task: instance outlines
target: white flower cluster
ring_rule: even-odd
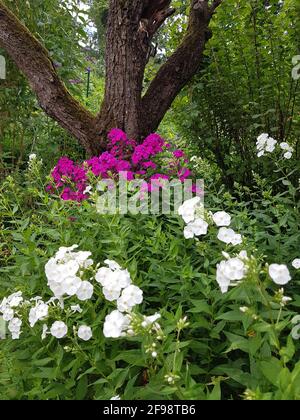
[[[10,331],[12,340],[19,339],[21,332],[22,321],[19,317],[18,311],[22,306],[24,301],[23,299],[22,292],[17,292],[12,294],[6,298],[4,298],[0,304],[0,312],[2,315],[2,319],[6,322],[8,322],[8,330]]]
[[[179,208],[178,210],[178,214],[182,217],[186,224],[187,224],[194,221],[196,217],[196,212],[198,208],[199,210],[199,205],[201,200],[198,196],[184,202]]]
[[[12,320],[14,318],[17,308],[23,303],[23,299],[22,292],[17,292],[12,294],[6,298],[4,298],[0,304],[0,313],[2,313],[2,317],[4,321],[8,322]]]
[[[199,217],[199,213],[203,214],[203,208],[199,205],[201,200],[200,197],[195,197],[191,199],[186,201],[180,206],[178,210],[178,214],[182,216],[183,219],[187,225],[184,229],[184,237],[187,239],[192,239],[195,237],[202,235],[206,235],[208,230],[209,224],[202,218],[204,217]],[[227,227],[231,225],[231,216],[224,211],[219,211],[215,213],[210,213],[212,219],[216,226],[220,227],[217,237],[219,240],[227,244],[230,244],[234,246],[241,244],[243,240],[241,235],[236,233],[233,229]]]
[[[208,234],[207,233],[208,227],[208,223],[206,222],[201,218],[197,218],[195,221],[188,223],[184,230],[184,237],[187,239],[192,239],[195,237]]]
[[[219,227],[226,227],[230,226],[231,222],[231,216],[227,213],[224,211],[220,211],[213,214],[212,213],[212,218],[215,224]]]
[[[106,316],[103,331],[104,336],[107,338],[116,338],[123,337],[127,335],[127,331],[129,328],[130,322],[130,318],[128,314],[126,315],[117,310],[113,310],[110,314]]]
[[[200,198],[195,196],[195,198],[185,201],[178,211],[187,225],[184,230],[184,237],[188,239],[207,234],[209,224],[202,218],[196,216],[199,211]],[[222,293],[227,292],[229,287],[236,284],[235,282],[243,279],[246,274],[247,270],[245,265],[241,258],[230,258],[228,255],[228,261],[222,261],[217,267],[217,281],[220,286]],[[242,236],[229,227],[231,223],[231,216],[224,211],[219,211],[215,213],[210,212],[210,216],[212,220],[219,229],[217,237],[220,241],[233,246],[242,244],[243,240]],[[244,251],[242,251],[241,256],[244,256]]]
[[[36,305],[32,308],[30,309],[29,316],[29,322],[32,329],[39,320],[43,320],[47,318],[49,313],[49,305],[45,303],[41,300],[37,300]]]
[[[14,318],[9,322],[8,326],[8,330],[10,331],[13,340],[19,339],[21,332],[22,320],[19,318]]]
[[[257,142],[256,144],[258,153],[257,154],[258,157],[264,156],[266,152],[271,153],[274,151],[278,142],[267,134],[268,133],[263,133],[257,138]],[[291,159],[294,150],[293,149],[288,143],[284,142],[283,142],[279,144],[281,150],[284,152],[283,157],[288,160]]]
[[[124,290],[131,286],[131,280],[129,272],[126,270],[122,270],[120,266],[115,262],[110,260],[106,260],[105,263],[108,267],[101,267],[97,272],[95,278],[97,282],[101,284],[103,288],[102,290],[104,295],[107,300],[112,302],[120,299],[122,290]]]
[[[3,299],[0,303],[0,312],[2,316],[3,321],[8,322],[8,329],[10,332],[13,340],[20,338],[22,322],[18,314],[18,310],[22,305],[24,301],[23,299],[22,292],[18,292],[14,293],[7,297]]]
[[[18,316],[17,308],[23,305],[29,308],[28,320],[31,327],[35,327],[38,321],[46,321],[51,314],[50,309],[52,305],[61,311],[66,311],[64,302],[68,297],[75,296],[82,301],[92,298],[94,287],[89,281],[83,280],[87,270],[93,265],[90,252],[73,251],[79,246],[75,245],[69,248],[61,247],[53,258],[48,261],[45,267],[45,271],[49,286],[54,295],[48,302],[44,302],[41,297],[37,296],[28,301],[24,302],[21,291],[4,298],[0,305],[0,312],[4,321],[9,322],[8,328],[15,340],[20,337],[22,321]],[[115,302],[117,309],[106,316],[103,330],[105,337],[117,338],[126,335],[133,336],[141,328],[151,328],[155,324],[155,331],[161,335],[160,325],[156,322],[160,317],[159,313],[149,317],[133,314],[132,311],[135,306],[141,304],[143,300],[143,291],[138,287],[133,285],[128,271],[121,268],[115,261],[105,260],[106,267],[102,267],[93,273],[97,282],[101,284],[104,297],[111,302]],[[64,338],[68,333],[68,326],[61,320],[55,320],[50,327],[44,322],[42,329],[42,339],[46,338],[49,334],[58,339]],[[92,329],[86,325],[80,325],[79,329],[72,327],[80,340],[87,341],[93,337]],[[82,313],[81,306],[72,304],[67,311],[71,314]]]
[[[29,308],[28,320],[31,328],[35,327],[38,321],[45,321],[49,316],[50,304],[63,310],[64,306],[64,296],[75,296],[82,301],[86,301],[92,297],[94,289],[92,284],[88,281],[81,279],[85,274],[85,270],[93,265],[93,260],[89,258],[92,253],[83,251],[73,252],[78,246],[74,245],[71,247],[61,247],[53,258],[50,259],[45,266],[45,271],[49,286],[54,295],[48,302],[44,302],[41,297],[37,296],[28,301],[24,302],[22,292],[15,293],[4,299],[0,304],[0,312],[4,321],[9,322],[8,329],[12,334],[12,339],[18,339],[20,335],[22,322],[18,313],[18,309],[24,306]],[[44,323],[42,335],[43,340],[49,334],[57,338],[62,338],[66,336],[68,331],[67,325],[61,321],[55,321],[49,330],[48,326]],[[92,337],[92,333],[90,327],[84,326],[80,326],[77,333],[79,338],[86,341]],[[82,311],[79,305],[73,305],[71,308],[72,313],[81,313]],[[32,156],[32,160],[36,159]]]
[[[73,252],[79,245],[74,245],[68,248],[65,247],[61,247],[54,257],[49,260],[45,267],[45,271],[49,286],[55,297],[61,298],[65,295],[70,296],[77,296],[78,299],[82,301],[89,300],[93,294],[93,285],[88,281],[82,281],[81,276],[85,269],[86,269],[93,265],[93,260],[89,258],[92,253],[83,251]]]
[[[246,251],[242,251],[238,256],[234,258],[230,258],[228,254],[224,253],[224,256],[228,259],[222,261],[217,266],[217,281],[223,294],[227,292],[230,286],[234,286],[238,284],[241,280],[245,278],[248,270],[247,263],[248,259]]]
[[[243,240],[241,235],[236,233],[233,229],[229,228],[229,227],[231,223],[231,216],[227,213],[224,211],[220,211],[213,214],[212,212],[211,215],[212,219],[216,225],[216,226],[220,227],[217,237],[220,241],[234,246],[242,244]]]
[[[235,258],[231,258],[227,253],[223,252],[223,254],[227,260],[222,262],[217,265],[217,281],[221,289],[222,293],[226,293],[229,287],[237,285],[247,274],[249,267],[248,263],[249,259],[246,251],[241,251],[239,255]],[[278,285],[285,285],[291,281],[291,276],[288,267],[284,264],[271,264],[268,268],[268,273],[273,282]],[[291,299],[283,296],[283,288],[278,292],[282,294],[280,301],[283,306],[287,304]]]
[[[257,143],[256,144],[258,152],[257,155],[259,157],[263,156],[266,152],[272,153],[275,149],[275,147],[277,143],[277,141],[271,137],[266,133],[262,133],[257,139]]]
[[[230,258],[229,254],[222,252],[226,259],[217,265],[217,270],[216,277],[222,293],[226,293],[230,286],[236,286],[247,274],[248,270],[247,261],[249,261],[246,251],[242,251],[236,258]],[[200,202],[200,198],[196,197],[183,203],[178,212],[183,218],[187,225],[184,230],[184,235],[187,240],[195,236],[206,235],[208,228],[208,223],[201,218],[197,218],[198,206]],[[217,238],[221,241],[228,245],[236,246],[242,244],[243,240],[242,236],[229,227],[231,223],[231,216],[222,210],[213,214],[210,211],[210,216],[216,226],[220,227]],[[283,264],[271,264],[268,268],[268,272],[271,279],[278,285],[285,285],[292,279],[288,267]],[[266,151],[270,152],[273,151],[277,142],[266,134],[262,134],[258,139],[258,149],[262,152]],[[300,259],[296,258],[291,265],[296,269],[300,269]],[[289,150],[285,145],[282,149]],[[289,301],[283,300],[284,305]]]
[[[111,302],[116,302],[117,310],[115,310],[105,317],[104,332],[105,337],[117,338],[125,335],[130,325],[130,317],[129,315],[134,307],[142,303],[143,299],[143,291],[138,287],[132,284],[131,278],[128,270],[123,270],[117,262],[109,260],[105,260],[106,267],[102,267],[98,269],[95,278],[97,282],[101,284],[103,293],[106,299]]]
[[[117,338],[123,336],[133,336],[145,329],[150,332],[154,329],[157,336],[163,336],[160,326],[157,321],[160,317],[159,313],[149,317],[132,313],[135,306],[141,304],[143,300],[143,291],[133,284],[128,270],[123,270],[117,262],[109,260],[104,261],[107,267],[98,268],[96,272],[92,268],[93,263],[90,252],[74,251],[78,246],[74,245],[68,248],[62,246],[53,258],[49,260],[45,266],[45,271],[49,286],[54,295],[45,303],[39,295],[28,301],[24,301],[21,291],[4,298],[0,305],[0,313],[4,322],[9,322],[8,327],[13,339],[18,339],[21,333],[22,322],[18,309],[23,308],[29,310],[28,319],[30,327],[34,328],[38,321],[43,321],[42,336],[43,341],[49,335],[61,340],[68,335],[68,325],[61,320],[55,320],[49,328],[46,322],[51,317],[52,313],[67,313],[68,316],[84,312],[78,304],[73,304],[65,309],[65,302],[68,298],[76,296],[79,300],[84,301],[91,299],[94,289],[92,283],[83,279],[89,271],[92,271],[92,276],[102,287],[103,294],[107,301],[116,303],[117,309],[111,312],[105,319],[103,331],[105,337]],[[82,324],[73,327],[74,332],[82,341],[89,341],[93,335],[91,327]],[[53,305],[54,310],[50,309]]]
[[[284,142],[280,143],[280,148],[284,151],[284,155],[283,155],[285,159],[289,159],[288,160],[292,158],[292,156],[294,149],[288,144],[289,143]]]
[[[191,239],[198,236],[207,234],[208,227],[208,223],[201,217],[198,215],[203,213],[203,207],[200,206],[201,198],[199,197],[195,197],[186,201],[180,206],[178,210],[178,214],[182,217],[184,221],[187,225],[184,230],[184,237],[187,239]]]

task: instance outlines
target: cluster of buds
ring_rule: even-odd
[[[33,153],[29,155],[28,164],[28,168],[30,172],[32,172],[36,170],[40,170],[43,164],[43,163],[42,159],[38,159],[36,154]]]
[[[140,335],[144,336],[146,335],[155,336],[155,339],[161,341],[164,339],[164,334],[160,325],[157,321],[162,317],[157,313],[151,316],[148,316],[137,313],[126,314],[130,320],[130,325],[127,330],[126,335],[131,336],[135,336]],[[152,340],[153,342],[153,337]]]
[[[282,307],[285,307],[292,299],[290,297],[284,296],[284,289],[282,288],[277,291],[274,297],[274,301]]]
[[[244,392],[243,399],[249,401],[253,400],[257,400],[257,397],[256,392],[253,391],[249,389],[248,389]]]
[[[157,343],[153,342],[152,344],[151,342],[151,345],[145,347],[145,351],[147,354],[151,354],[151,357],[155,359],[158,355],[157,350]]]
[[[175,374],[170,372],[171,373],[166,374],[164,377],[167,383],[171,385],[174,385],[176,381],[178,381],[180,378],[181,377]]]
[[[178,331],[181,331],[189,326],[189,324],[191,323],[187,322],[187,316],[184,316],[186,317],[180,319],[177,323],[177,327],[176,325]]]
[[[252,318],[252,319],[256,321],[260,318],[259,317],[251,308],[244,306],[242,307],[240,307],[240,311],[245,314],[246,314]]]

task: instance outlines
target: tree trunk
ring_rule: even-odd
[[[0,0],[0,43],[27,78],[32,89],[36,94],[41,108],[71,134],[78,139],[89,155],[96,155],[105,150],[108,130],[115,127],[123,129],[129,137],[139,140],[156,130],[173,101],[183,87],[194,75],[200,66],[209,31],[208,26],[211,18],[222,0],[214,0],[210,6],[208,0],[190,0],[190,12],[188,30],[177,50],[159,70],[143,98],[142,94],[144,73],[148,58],[152,38],[167,18],[176,11],[170,7],[172,0],[110,0],[108,26],[106,41],[106,74],[105,97],[98,116],[94,116],[72,97],[58,76],[47,51],[41,44]]]
[[[129,137],[138,139],[140,137],[141,117],[141,98],[144,73],[147,62],[147,55],[149,46],[147,36],[140,28],[140,22],[142,18],[143,4],[140,0],[127,0],[123,1],[115,0],[111,0],[106,41],[106,73],[105,96],[99,116],[98,127],[104,137],[112,127],[117,127],[125,131]]]

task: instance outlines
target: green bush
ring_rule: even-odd
[[[288,185],[286,194],[273,194],[270,184],[257,178],[257,186],[251,191],[237,185],[234,193],[230,194],[223,189],[207,191],[205,217],[209,224],[209,233],[198,240],[186,240],[183,235],[184,223],[180,216],[118,215],[99,215],[92,202],[86,201],[82,204],[61,201],[45,193],[46,178],[41,174],[41,166],[37,164],[22,176],[9,177],[3,182],[0,192],[0,248],[1,276],[0,299],[15,291],[21,291],[26,299],[39,295],[46,301],[52,297],[45,274],[45,265],[61,246],[79,245],[79,250],[91,252],[93,260],[101,265],[108,258],[116,261],[130,272],[133,283],[144,291],[144,300],[136,312],[138,333],[135,337],[104,338],[103,325],[105,317],[114,305],[106,301],[94,281],[95,291],[92,299],[82,304],[83,313],[70,313],[68,306],[79,301],[67,299],[65,311],[58,304],[51,307],[47,324],[63,319],[68,326],[68,336],[60,340],[54,337],[41,338],[43,322],[39,322],[32,328],[24,321],[20,340],[0,340],[0,399],[63,399],[108,399],[118,395],[123,399],[193,399],[198,400],[241,399],[300,399],[300,373],[297,317],[300,304],[299,288],[300,275],[290,264],[299,254],[299,202],[295,199],[299,186]],[[221,294],[216,278],[216,265],[226,258],[225,251],[233,257],[243,250],[247,251],[249,268],[244,280],[225,294]],[[233,228],[243,234],[243,243],[236,246],[226,245],[217,239],[218,228],[211,221],[210,211],[227,210],[233,217]],[[293,279],[283,290],[271,280],[266,263],[287,264]],[[141,329],[142,315],[152,315],[156,312],[160,313],[161,338],[151,329]],[[82,324],[92,326],[93,338],[86,342],[78,339],[72,328]],[[19,310],[24,320],[28,319],[28,305]],[[291,297],[292,301],[284,300],[284,295]]]

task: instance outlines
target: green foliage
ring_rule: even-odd
[[[269,176],[270,167],[259,165],[255,157],[255,143],[257,135],[267,132],[280,141],[289,141],[299,151],[300,122],[299,117],[300,102],[299,83],[292,78],[292,58],[299,53],[299,6],[297,0],[284,1],[280,6],[276,0],[268,2],[270,6],[266,8],[263,1],[255,0],[247,1],[227,0],[219,9],[211,25],[213,36],[207,47],[205,60],[200,73],[181,98],[176,101],[173,119],[178,129],[182,131],[187,141],[198,145],[201,156],[215,162],[222,171],[224,183],[232,187],[234,180],[249,185],[253,182],[252,170],[264,176]]]
[[[6,56],[7,66],[7,80],[0,80],[0,140],[1,144],[0,157],[0,174],[7,167],[21,167],[28,154],[33,151],[45,155],[54,159],[63,154],[83,156],[83,152],[75,140],[71,138],[55,123],[45,115],[39,106],[25,79],[5,53],[0,48],[0,54]],[[80,14],[82,21],[77,21],[75,16],[79,14],[78,4],[75,0],[69,1],[47,0],[16,1],[6,0],[6,4],[26,25],[31,32],[43,43],[50,53],[51,57],[56,64],[59,75],[73,95],[82,102],[86,102],[86,80],[85,69],[90,64],[87,60],[88,56],[80,46],[80,42],[87,43],[87,36],[84,29],[85,18]],[[69,81],[81,79],[81,83],[73,84]]]
[[[221,251],[235,252],[229,247],[225,248],[216,238],[217,227],[210,227],[210,234],[197,242],[183,239],[183,223],[178,216],[117,215],[103,216],[97,214],[95,207],[87,202],[82,205],[50,198],[43,190],[46,183],[40,167],[19,177],[8,177],[2,185],[0,193],[0,273],[1,277],[0,298],[8,295],[9,291],[20,290],[27,296],[37,295],[50,297],[43,266],[61,245],[68,246],[78,243],[80,249],[91,251],[95,261],[103,262],[107,258],[114,259],[130,272],[133,280],[144,292],[143,313],[151,315],[156,311],[161,312],[164,337],[157,348],[158,358],[151,358],[146,351],[152,342],[146,334],[132,338],[106,339],[101,332],[108,305],[101,299],[87,304],[77,320],[92,326],[94,331],[93,341],[85,343],[69,337],[59,341],[54,338],[41,339],[41,323],[31,331],[25,326],[21,339],[16,341],[6,340],[0,341],[0,395],[2,399],[62,399],[108,399],[119,393],[123,399],[186,399],[209,400],[232,399],[299,399],[299,343],[291,338],[292,318],[299,312],[299,273],[293,272],[293,280],[284,292],[293,299],[287,308],[280,305],[280,292],[265,274],[264,261],[288,263],[299,255],[299,203],[293,202],[293,194],[287,193],[286,197],[272,194],[270,187],[261,180],[261,190],[251,194],[251,206],[240,198],[244,195],[243,187],[237,186],[233,195],[223,190],[207,192],[207,207],[211,210],[225,209],[233,215],[234,227],[246,237],[242,247],[255,257],[247,280],[223,296],[217,286],[215,267],[222,258]],[[59,312],[54,308],[50,317],[56,320]],[[245,306],[249,309],[244,313],[239,309]]]

